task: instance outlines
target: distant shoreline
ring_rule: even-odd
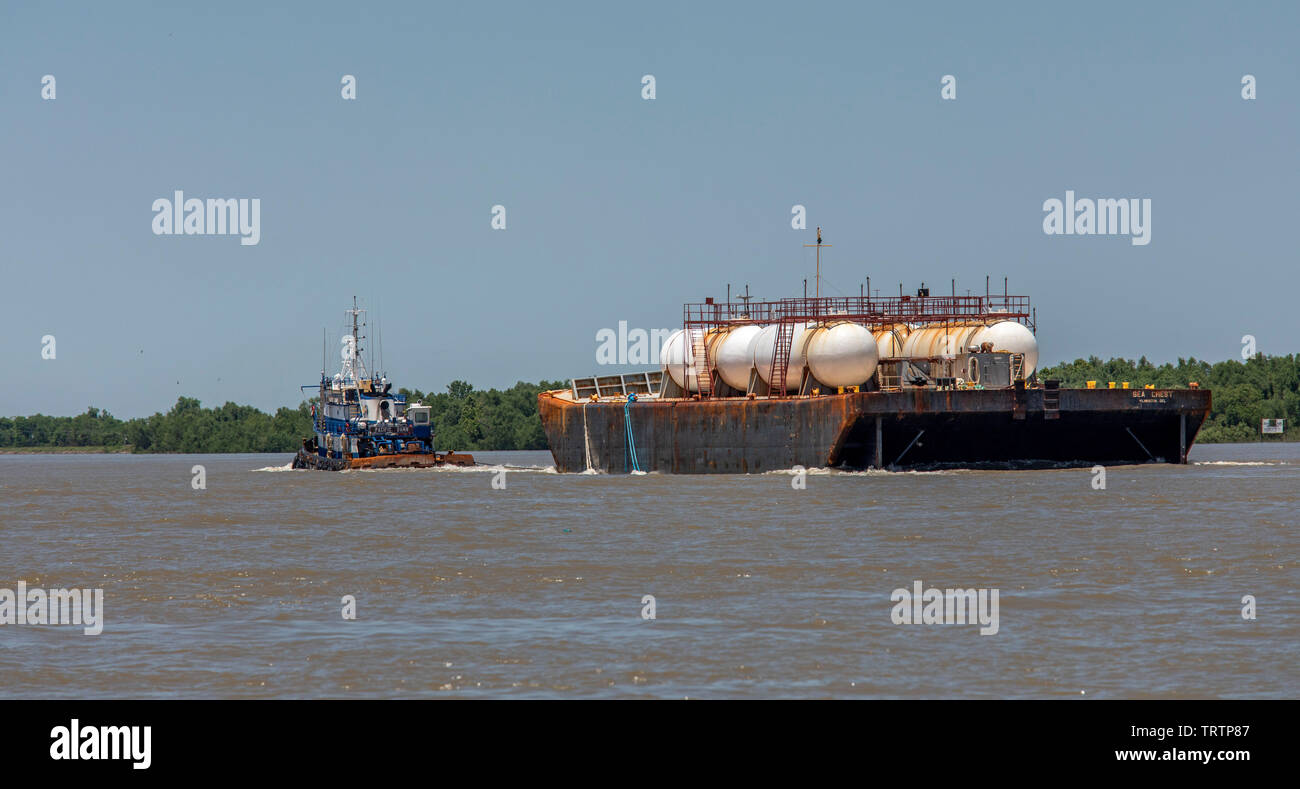
[[[132,454],[131,448],[96,446],[94,447],[12,447],[0,448],[0,455],[39,454]],[[137,454],[167,454],[165,453],[146,453]]]

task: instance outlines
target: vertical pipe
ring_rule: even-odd
[[[877,470],[883,468],[882,424],[882,417],[878,414],[875,418],[875,431],[874,466]]]
[[[1180,413],[1179,420],[1180,461],[1183,465],[1187,463],[1186,425],[1186,413]]]

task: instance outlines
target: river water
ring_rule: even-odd
[[[951,697],[1300,697],[1299,532],[1300,444],[1196,445],[1189,465],[1112,466],[1100,490],[1090,470],[772,473],[748,476],[556,475],[548,452],[476,453],[480,460],[512,468],[329,473],[287,470],[288,455],[0,456],[0,588],[103,588],[103,625],[99,636],[72,625],[0,624],[0,694],[6,697]],[[892,592],[930,587],[998,590],[997,633],[983,636],[978,624],[894,624]],[[1255,620],[1242,618],[1245,595],[1255,597]],[[355,619],[345,619],[343,597],[355,598]],[[206,488],[193,487],[201,464]]]

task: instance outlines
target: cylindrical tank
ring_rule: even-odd
[[[741,324],[710,333],[709,340],[710,362],[727,385],[742,392],[748,390],[750,373],[753,363],[754,342],[762,330],[761,326],[753,324]]]
[[[686,341],[684,329],[677,329],[670,334],[662,346],[659,357],[664,369],[677,385],[688,392],[699,392],[698,374],[695,367],[693,350]]]
[[[877,344],[878,360],[895,359],[903,357],[903,346],[912,329],[908,324],[901,323],[879,327],[872,332]]]
[[[944,358],[951,358],[968,352],[969,348],[978,345],[973,338],[986,327],[978,324],[940,324],[942,325],[923,326],[912,331],[908,336],[902,348],[902,357],[909,359]]]
[[[779,324],[772,324],[763,328],[754,340],[753,351],[753,362],[762,380],[770,386],[778,386],[769,381]],[[803,369],[806,364],[805,345],[807,338],[805,333],[810,324],[800,323],[794,325],[792,336],[790,355],[784,390],[797,389],[801,382]]]
[[[871,331],[862,325],[847,321],[827,323],[812,330],[806,345],[808,365],[813,375],[819,382],[832,387],[851,386],[864,383],[874,374],[878,361],[877,343]]]
[[[1018,322],[1008,320],[998,322],[984,328],[972,339],[972,344],[978,346],[987,342],[992,344],[992,350],[1023,354],[1025,365],[1024,374],[1026,378],[1035,371],[1038,358],[1038,345],[1035,337],[1029,328]]]

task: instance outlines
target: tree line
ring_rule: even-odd
[[[43,416],[0,418],[0,449],[102,448],[106,451],[197,453],[294,452],[312,431],[311,400],[292,408],[282,407],[271,414],[233,403],[205,409],[197,399],[182,396],[168,412],[123,421],[94,406],[74,417]],[[1136,389],[1150,383],[1158,388],[1186,387],[1191,381],[1213,391],[1211,414],[1197,440],[1208,443],[1259,440],[1262,418],[1286,418],[1285,440],[1300,440],[1300,354],[1280,356],[1257,356],[1245,361],[1202,362],[1193,358],[1157,366],[1146,360],[1083,358],[1038,370],[1039,380],[1058,379],[1064,387],[1084,387],[1089,379],[1104,388],[1108,381],[1127,382]],[[401,388],[409,403],[420,402],[430,406],[438,448],[446,450],[535,450],[548,448],[537,411],[537,394],[543,390],[566,388],[562,381],[520,382],[508,389],[475,390],[471,384],[457,380],[440,393]]]
[[[311,408],[316,398],[301,403],[295,408],[281,407],[270,415],[253,407],[231,403],[205,409],[197,399],[181,396],[168,412],[123,421],[96,406],[75,417],[36,415],[0,419],[0,450],[84,448],[145,453],[280,453],[297,451],[303,438],[313,434]],[[472,450],[547,449],[547,445],[538,415],[536,398],[540,391],[566,387],[563,382],[518,383],[509,389],[480,391],[463,381],[453,381],[444,393],[425,393],[401,388],[409,403],[421,402],[430,406],[437,446],[441,449]]]

